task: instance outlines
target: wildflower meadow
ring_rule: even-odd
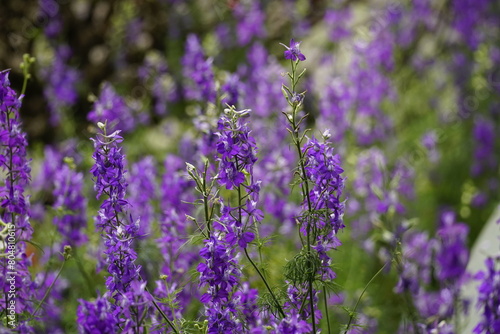
[[[500,133],[500,2],[491,0],[77,0],[3,0],[0,9],[0,333],[22,333],[325,334],[433,334],[500,334],[500,141],[496,134]]]

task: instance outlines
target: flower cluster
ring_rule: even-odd
[[[22,131],[19,111],[21,104],[21,99],[10,86],[9,71],[0,71],[0,163],[4,179],[0,185],[0,198],[2,210],[0,218],[2,239],[0,247],[5,254],[0,259],[0,290],[5,297],[0,300],[0,307],[7,311],[14,301],[16,315],[25,311],[32,312],[33,286],[28,268],[31,264],[31,260],[26,253],[26,241],[30,241],[33,231],[29,221],[29,200],[25,196],[25,189],[29,183],[31,171],[26,151],[27,145],[26,134]],[[16,293],[11,293],[14,285]],[[16,272],[13,276],[7,272]],[[14,277],[14,281],[7,278]],[[15,266],[11,264],[15,261]]]
[[[500,263],[500,257],[488,258],[485,262],[487,270],[479,272],[476,276],[476,279],[480,280],[478,304],[481,308],[483,312],[480,322],[474,329],[473,333],[478,334],[484,333],[491,334],[500,332],[500,316],[499,312],[500,306],[500,268],[498,264]]]
[[[226,109],[227,114],[221,117],[218,123],[218,131],[216,134],[218,138],[216,145],[217,151],[220,155],[219,159],[219,181],[221,185],[225,185],[227,189],[231,189],[239,187],[245,180],[244,172],[252,174],[253,164],[257,161],[256,154],[257,150],[254,139],[251,135],[247,125],[241,122],[241,118],[248,115],[249,110],[237,111],[233,109]]]
[[[119,333],[117,318],[117,315],[106,297],[98,297],[95,301],[91,302],[80,300],[80,306],[77,312],[77,321],[80,333],[111,333],[109,334]]]
[[[108,135],[105,124],[97,123],[101,131],[93,139],[95,150],[93,157],[95,163],[91,170],[95,182],[94,187],[99,199],[104,193],[106,197],[101,205],[96,220],[96,225],[99,229],[104,240],[107,269],[110,275],[106,279],[106,286],[108,290],[104,297],[114,299],[113,312],[120,323],[122,330],[126,331],[132,328],[138,330],[144,318],[141,312],[148,300],[143,291],[140,295],[147,300],[143,303],[134,303],[137,289],[141,290],[140,283],[140,266],[136,264],[137,254],[132,246],[135,239],[138,235],[139,225],[127,212],[129,204],[125,197],[127,184],[124,177],[124,156],[118,144],[124,139],[119,135],[120,129]],[[79,308],[86,308],[85,301]],[[134,317],[129,316],[131,312],[135,313]],[[91,312],[87,316],[93,316]]]
[[[260,182],[254,179],[253,166],[257,159],[257,149],[255,141],[246,123],[241,120],[248,116],[249,110],[237,111],[232,107],[225,110],[225,114],[219,119],[216,148],[218,153],[217,159],[219,163],[218,168],[218,182],[228,189],[237,188],[239,200],[237,207],[232,208],[228,205],[223,208],[219,224],[215,226],[226,235],[226,240],[232,247],[237,243],[241,248],[246,248],[248,243],[254,240],[254,233],[247,230],[254,228],[263,218],[263,212],[257,207],[260,189]],[[241,193],[242,188],[246,196]]]
[[[201,296],[200,301],[206,305],[205,309],[208,320],[208,333],[232,333],[238,329],[238,325],[233,314],[236,310],[235,305],[232,301],[231,297],[235,288],[239,283],[239,279],[241,275],[237,261],[233,255],[234,251],[230,248],[217,236],[213,236],[205,241],[205,245],[200,252],[200,256],[206,261],[199,264],[197,269],[200,274],[200,286],[207,286],[209,290]]]
[[[118,144],[124,139],[119,135],[119,130],[107,135],[105,125],[100,124],[103,132],[98,134],[93,140],[95,148],[94,157],[95,163],[91,170],[95,183],[94,188],[99,199],[104,193],[106,197],[101,205],[96,220],[96,224],[105,240],[108,270],[111,275],[106,279],[106,284],[113,297],[120,298],[120,293],[126,293],[130,283],[138,278],[140,267],[135,264],[137,255],[131,247],[133,241],[137,234],[139,226],[131,217],[127,215],[128,202],[125,198],[127,184],[124,175],[124,156]]]
[[[341,198],[344,187],[344,179],[341,175],[343,172],[340,162],[339,156],[333,153],[333,149],[326,143],[320,143],[314,137],[304,146],[306,178],[313,183],[306,201],[304,201],[303,206],[310,206],[313,210],[310,217],[301,217],[306,220],[302,226],[302,232],[306,235],[308,229],[316,237],[313,248],[317,251],[322,264],[321,275],[323,280],[332,280],[335,276],[331,268],[331,260],[327,253],[329,250],[337,248],[340,244],[337,235],[338,231],[344,228],[343,218],[345,205]]]

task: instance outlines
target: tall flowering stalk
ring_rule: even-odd
[[[127,212],[129,204],[125,197],[127,184],[125,180],[124,156],[118,144],[124,140],[119,134],[120,130],[107,134],[105,124],[97,123],[101,131],[96,137],[91,139],[94,143],[95,150],[93,157],[95,165],[90,169],[95,181],[94,187],[98,198],[105,194],[105,199],[101,205],[96,220],[96,225],[99,229],[104,240],[105,248],[104,252],[110,276],[106,278],[107,293],[102,297],[112,299],[112,303],[109,307],[116,317],[118,325],[110,332],[118,332],[118,328],[123,332],[133,331],[137,333],[141,332],[141,324],[148,309],[145,305],[150,302],[151,297],[141,286],[139,272],[141,267],[135,263],[137,256],[132,244],[138,233],[139,227],[137,222]],[[101,307],[97,299],[95,306],[90,307],[84,300],[79,309],[81,332],[87,333],[86,328],[96,321],[94,308]],[[136,302],[139,296],[141,302]]]
[[[203,248],[200,250],[199,254],[203,260],[197,267],[197,271],[200,273],[199,282],[199,286],[207,288],[206,292],[201,296],[200,300],[205,306],[205,314],[207,317],[207,333],[230,333],[238,331],[238,323],[235,316],[236,308],[232,296],[239,283],[241,272],[233,249],[226,240],[225,234],[220,229],[214,230],[214,224],[220,224],[214,214],[215,207],[215,203],[219,199],[215,196],[216,180],[214,177],[210,182],[207,182],[208,160],[205,165],[204,171],[201,174],[193,165],[187,164],[187,170],[189,175],[196,182],[196,190],[200,192],[203,196],[202,202],[204,207],[204,226],[199,226],[205,239]]]
[[[102,132],[92,139],[95,149],[93,157],[95,164],[91,170],[95,182],[94,189],[97,193],[97,198],[106,195],[96,218],[96,225],[100,230],[107,248],[105,252],[107,257],[108,269],[111,275],[106,279],[106,284],[112,296],[119,300],[121,292],[125,292],[132,281],[138,278],[140,266],[135,264],[137,255],[131,247],[132,240],[137,236],[138,224],[126,215],[129,204],[125,197],[127,184],[125,179],[124,156],[118,144],[124,140],[119,134],[119,130],[107,135],[105,125],[99,123]]]
[[[0,188],[0,192],[2,211],[0,218],[2,241],[0,245],[3,253],[0,257],[1,270],[0,285],[1,292],[0,301],[0,307],[3,311],[1,315],[6,326],[10,328],[17,328],[22,333],[32,332],[27,324],[20,322],[22,312],[33,312],[33,302],[34,288],[28,268],[31,263],[31,258],[26,255],[26,241],[30,240],[33,232],[29,219],[29,200],[25,196],[25,189],[30,181],[30,168],[26,150],[27,145],[26,134],[22,131],[19,111],[23,94],[17,96],[16,92],[10,88],[9,71],[0,71],[0,160],[2,172],[4,178]]]
[[[91,303],[81,300],[78,312],[79,329],[81,333],[95,333],[94,328],[104,328],[111,333],[146,333],[144,322],[151,310],[153,304],[175,333],[179,332],[165,315],[146,288],[146,283],[140,276],[140,266],[136,264],[137,254],[133,248],[134,240],[138,237],[139,221],[132,219],[132,215],[128,213],[130,205],[125,198],[127,184],[124,176],[125,172],[125,158],[119,145],[123,140],[119,130],[107,135],[106,125],[99,122],[98,126],[101,131],[93,139],[95,150],[93,157],[95,165],[90,169],[95,181],[94,188],[99,199],[104,193],[106,197],[101,205],[96,220],[96,225],[99,229],[104,240],[106,261],[110,275],[106,279],[107,292],[102,297]],[[107,316],[102,314],[102,309],[114,315],[114,321],[106,324]]]
[[[204,248],[199,252],[204,261],[197,268],[200,273],[200,286],[207,286],[207,291],[200,299],[205,304],[209,333],[227,333],[243,329],[241,321],[232,314],[239,312],[248,320],[246,324],[248,330],[260,328],[261,322],[254,319],[256,290],[243,286],[245,291],[241,290],[240,277],[239,253],[241,249],[254,268],[263,280],[270,293],[273,293],[261,272],[251,258],[247,250],[248,246],[255,238],[258,223],[262,220],[263,214],[257,206],[261,183],[253,178],[253,166],[256,161],[257,146],[244,119],[249,116],[249,110],[237,111],[232,106],[224,111],[218,122],[215,147],[217,154],[215,158],[218,164],[216,177],[212,177],[210,184],[207,180],[208,162],[205,166],[205,172],[199,173],[193,165],[188,165],[188,172],[196,184],[198,191],[202,194],[205,214],[205,227],[203,232],[206,238]],[[219,187],[224,187],[228,190],[232,190],[236,198],[235,205],[229,199],[224,201],[216,195]],[[215,202],[221,204],[221,214],[217,216],[213,214]],[[274,295],[274,302],[284,315]]]
[[[311,319],[312,332],[316,334],[316,329],[321,313],[317,308],[319,291],[314,288],[315,283],[326,283],[335,278],[335,274],[331,268],[332,261],[327,252],[335,249],[341,244],[337,237],[338,231],[344,228],[343,220],[344,204],[341,197],[344,186],[344,180],[341,175],[344,171],[340,166],[340,160],[326,140],[330,137],[327,131],[323,136],[326,141],[322,143],[314,138],[307,139],[306,134],[307,130],[301,133],[300,127],[308,115],[300,115],[305,92],[297,93],[297,84],[305,72],[297,73],[298,63],[307,59],[298,48],[300,44],[292,39],[284,54],[285,58],[290,60],[292,71],[287,75],[290,79],[290,87],[283,85],[283,92],[292,112],[283,112],[287,119],[292,140],[298,154],[299,162],[297,174],[303,200],[301,214],[295,219],[299,225],[301,242],[303,246],[301,252],[285,267],[285,276],[291,285],[288,290],[290,301],[286,307],[289,311],[289,317],[297,315],[303,320]],[[329,325],[328,309],[326,314]],[[306,310],[305,303],[310,304]]]

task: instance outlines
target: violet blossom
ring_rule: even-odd
[[[30,216],[29,207],[29,198],[25,196],[25,188],[29,185],[31,169],[26,150],[28,144],[26,139],[26,135],[23,131],[19,111],[21,104],[22,96],[18,97],[16,93],[10,86],[9,71],[0,71],[0,141],[2,145],[0,151],[0,163],[4,178],[0,186],[1,205],[3,209],[1,215],[1,233],[5,236],[0,246],[6,256],[0,257],[0,264],[2,268],[0,272],[0,289],[5,297],[0,301],[0,305],[5,311],[12,305],[11,288],[15,286],[15,309],[13,313],[9,311],[10,315],[14,314],[18,316],[24,312],[32,312],[35,289],[28,268],[31,264],[31,258],[26,255],[26,241],[31,240],[33,230],[29,220]],[[30,333],[30,327],[21,317],[14,325],[20,325],[20,333]],[[11,239],[15,239],[15,242],[6,242]],[[12,261],[16,262],[14,267]]]
[[[285,59],[289,59],[293,61],[305,61],[306,57],[302,54],[299,48],[301,42],[295,42],[294,39],[290,39],[290,46],[287,46],[281,43],[279,43],[287,49],[284,53]]]

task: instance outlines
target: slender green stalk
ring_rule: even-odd
[[[331,334],[331,329],[330,324],[329,313],[328,308],[327,295],[326,289],[325,289],[323,294],[324,298],[325,310],[327,325],[328,330],[328,334]]]
[[[152,301],[155,307],[158,311],[162,317],[172,329],[175,332],[173,333],[179,334],[179,332],[172,322],[173,321],[169,320],[165,313],[163,311],[156,302],[154,298],[153,296]],[[146,286],[145,290],[149,293],[149,292]]]
[[[356,310],[364,294],[369,286],[374,280],[383,270],[386,267],[387,263],[385,263],[370,280],[366,285],[363,290],[358,299],[353,309],[350,313],[350,316],[349,321],[346,327],[344,334],[347,334],[352,322],[354,319]]]
[[[29,54],[24,54],[23,57],[23,61],[20,65],[21,70],[22,68],[24,78],[23,83],[22,90],[21,88],[20,96],[24,95],[26,91],[27,85],[28,80],[31,78],[31,74],[29,72],[30,65],[34,63],[35,62],[35,58],[30,56]]]
[[[76,247],[73,251],[74,253],[73,255],[78,268],[83,277],[85,281],[90,294],[94,297],[96,297],[95,290],[92,282],[88,274],[83,267],[81,260],[79,256]]]
[[[259,275],[263,281],[266,287],[274,301],[279,312],[283,318],[286,317],[286,316],[281,306],[272,290],[268,284],[267,281],[261,272],[256,265],[252,260],[248,253],[247,249],[245,248],[244,247],[244,251],[247,258]]]
[[[32,318],[33,317],[35,316],[37,312],[45,301],[59,277],[63,269],[66,262],[69,258],[68,258],[65,256],[64,260],[61,265],[55,279],[53,281],[47,290],[44,296],[32,314]]]
[[[209,215],[209,211],[208,194],[206,184],[206,177],[208,166],[208,161],[205,165],[205,168],[203,174],[202,187],[203,185],[202,193],[203,197],[203,201],[205,216],[206,223],[208,234],[209,239],[211,235],[211,229],[210,220],[211,216]]]
[[[285,318],[285,314],[275,295],[269,285],[266,279],[262,273],[258,268],[251,258],[247,250],[247,248],[244,248],[244,251],[247,258],[257,272],[261,278],[270,294],[273,299],[280,314]],[[242,223],[242,202],[241,189],[241,185],[237,187],[238,197],[238,218],[240,223]],[[237,170],[239,170],[239,165],[237,160],[236,163]]]

